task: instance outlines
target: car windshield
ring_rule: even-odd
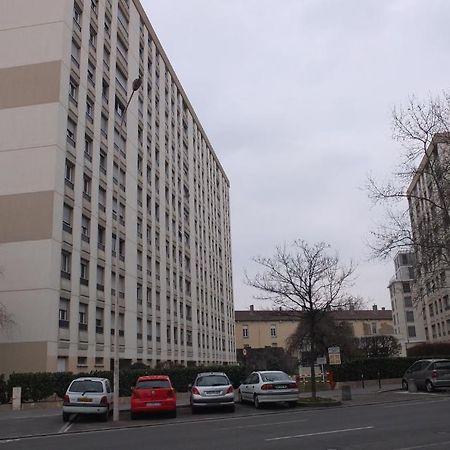
[[[170,382],[167,380],[160,379],[158,380],[144,380],[138,381],[136,385],[136,389],[153,389],[166,388],[170,388]]]
[[[102,382],[98,381],[86,380],[82,380],[78,381],[74,381],[71,385],[68,392],[83,393],[89,392],[92,393],[102,393],[103,391],[103,386]]]
[[[288,381],[291,379],[290,378],[286,373],[282,372],[268,372],[270,373],[265,373],[261,374],[261,377],[264,382],[283,381]]]
[[[208,375],[206,376],[202,376],[197,379],[197,381],[196,385],[199,386],[217,386],[230,385],[229,381],[226,376],[220,375]]]

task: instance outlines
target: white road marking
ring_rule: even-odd
[[[427,404],[443,402],[446,402],[450,400],[450,398],[446,398],[444,399],[425,401],[411,401],[404,403],[392,405],[387,405],[383,407],[385,408],[394,408],[406,406],[410,406]]]
[[[450,441],[446,441],[442,442],[438,442],[434,443],[426,444],[415,446],[409,447],[405,447],[397,449],[398,450],[414,450],[427,448],[434,447],[442,445],[446,445],[450,444]]]
[[[364,427],[350,428],[346,429],[334,430],[320,432],[310,433],[295,435],[285,436],[265,439],[265,441],[274,441],[291,439],[296,438],[307,437],[321,435],[333,434],[340,433],[355,431],[365,430],[372,429],[375,427],[373,426],[368,426]]]
[[[229,430],[242,429],[256,427],[267,427],[268,425],[272,426],[273,425],[279,425],[291,423],[296,423],[305,422],[309,420],[307,419],[301,419],[299,420],[294,420],[278,422],[263,423],[247,425],[233,427],[219,428],[220,431]]]
[[[69,423],[64,424],[58,432],[59,433],[65,433],[70,429],[73,424],[73,422],[69,422]]]

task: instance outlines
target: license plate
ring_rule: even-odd
[[[222,392],[220,391],[208,391],[207,390],[206,395],[212,395],[210,396],[217,395],[218,395]]]
[[[92,402],[92,399],[90,398],[84,397],[80,397],[82,398],[78,398],[78,402],[84,402],[89,403],[87,402]]]
[[[275,387],[274,385],[275,389],[286,389],[287,387],[287,385],[275,385]]]
[[[157,402],[150,402],[145,404],[147,405],[145,406],[150,407],[157,407],[161,405],[161,403]]]

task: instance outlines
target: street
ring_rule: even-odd
[[[383,450],[450,449],[450,429],[448,425],[450,398],[447,393],[429,394],[423,393],[415,394],[392,392],[383,394],[392,400],[371,405],[349,406],[314,409],[301,408],[289,409],[283,406],[267,407],[257,411],[251,405],[237,405],[236,414],[210,411],[193,416],[188,408],[180,408],[177,420],[162,417],[146,418],[130,423],[127,413],[123,413],[118,424],[108,423],[104,424],[89,418],[80,419],[64,427],[59,414],[48,414],[40,419],[43,435],[53,426],[58,434],[10,439],[5,437],[13,431],[4,427],[20,419],[3,420],[0,415],[1,440],[0,445],[1,449],[88,449],[101,449],[152,448],[177,450],[186,449],[246,449],[309,449],[334,450],[352,449]],[[37,418],[29,414],[19,420],[28,422],[30,435],[40,432],[32,425],[38,422]]]

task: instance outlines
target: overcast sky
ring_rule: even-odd
[[[381,306],[391,307],[387,285],[393,274],[393,263],[368,262],[367,238],[380,211],[373,210],[363,188],[369,172],[383,178],[397,161],[400,146],[391,139],[391,108],[405,102],[412,93],[422,98],[449,88],[450,71],[450,2],[446,0],[183,0],[141,0],[152,24],[230,180],[235,309],[269,306],[253,299],[256,292],[243,283],[244,270],[255,273],[251,258],[257,255],[272,255],[275,245],[301,238],[310,242],[325,241],[338,251],[344,261],[351,259],[357,263],[356,281],[351,292]]]

